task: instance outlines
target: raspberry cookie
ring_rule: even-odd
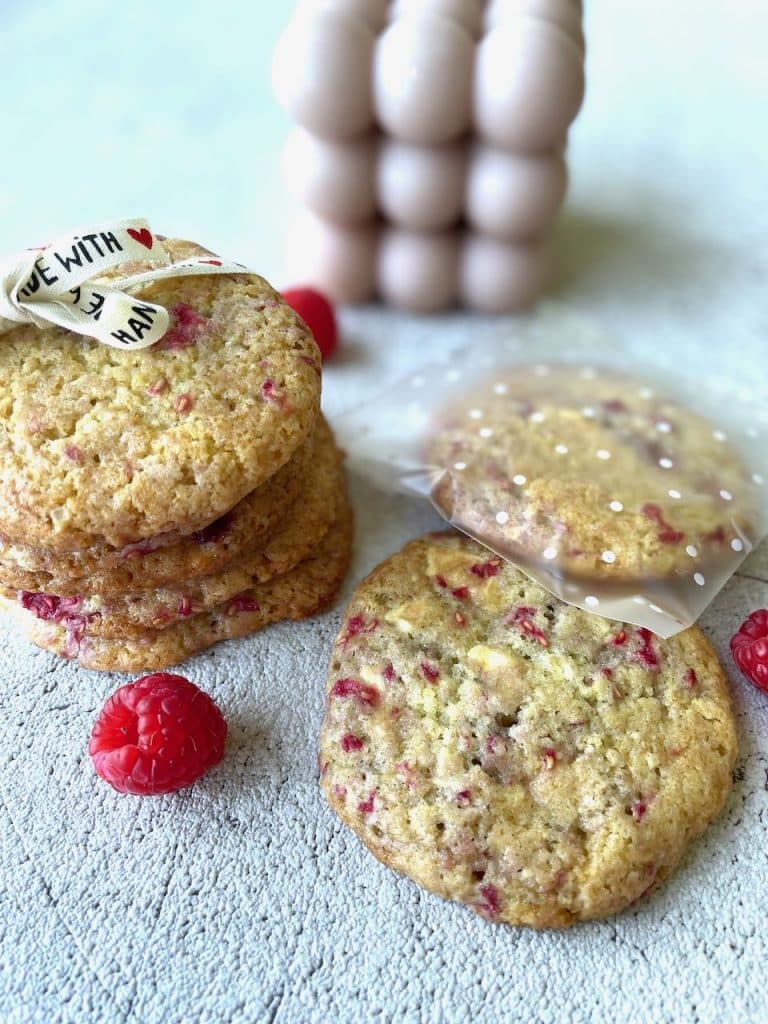
[[[57,594],[74,594],[84,587],[93,592],[105,595],[127,594],[143,588],[166,586],[180,580],[218,572],[275,528],[297,499],[315,451],[316,440],[329,429],[321,415],[317,429],[281,469],[219,519],[200,530],[188,535],[170,532],[119,548],[96,547],[76,552],[61,552],[15,544],[0,537],[0,578],[7,587],[27,591]]]
[[[109,596],[95,594],[58,596],[48,593],[20,592],[0,587],[3,596],[19,601],[22,607],[44,619],[52,617],[63,624],[73,619],[86,624],[84,635],[118,639],[149,629],[162,629],[174,622],[199,614],[225,602],[249,588],[290,571],[310,554],[330,528],[337,517],[344,487],[344,479],[340,456],[327,425],[323,424],[314,460],[309,472],[304,491],[279,529],[218,572],[198,578],[186,578],[175,586],[138,591],[127,595]]]
[[[661,642],[647,630],[610,621],[565,605],[503,560],[459,534],[435,534],[417,540],[379,566],[359,587],[348,608],[331,659],[320,751],[321,788],[334,810],[381,861],[443,897],[463,902],[490,920],[534,927],[557,927],[618,912],[648,892],[675,868],[686,848],[720,810],[729,791],[737,747],[727,682],[711,646],[695,627]]]
[[[13,616],[31,642],[42,648],[68,658],[76,658],[83,667],[118,672],[139,672],[159,669],[174,665],[222,640],[243,637],[278,621],[303,619],[319,613],[333,602],[349,567],[353,535],[352,512],[346,496],[341,496],[339,517],[310,557],[286,574],[248,589],[209,611],[178,622],[160,630],[146,630],[120,640],[86,636],[87,623],[84,619],[63,621],[40,619],[17,603],[0,597],[0,607]]]
[[[212,522],[279,470],[312,432],[319,408],[319,352],[305,324],[261,277],[246,274],[234,276],[186,277],[157,281],[142,287],[136,296],[165,306],[171,314],[171,327],[160,343],[141,351],[120,351],[63,330],[22,326],[5,335],[0,350],[0,530],[11,541],[65,552],[105,544],[117,547],[168,531],[192,532]],[[166,245],[175,260],[207,252],[190,242],[167,241]],[[109,276],[115,279],[152,267],[132,262]]]
[[[441,415],[429,455],[429,463],[447,470],[434,486],[433,499],[450,520],[514,560],[557,568],[558,572],[620,584],[651,578],[670,578],[692,585],[696,577],[748,548],[755,500],[749,474],[723,432],[685,408],[628,378],[569,367],[537,366],[497,375]]]

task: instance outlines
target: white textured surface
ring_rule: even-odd
[[[764,1024],[767,1019],[765,893],[768,888],[768,702],[733,673],[742,749],[738,780],[725,813],[665,887],[635,911],[557,935],[493,928],[460,908],[444,904],[377,865],[321,804],[315,782],[315,751],[325,661],[339,611],[311,623],[281,627],[197,657],[185,670],[219,701],[231,725],[226,760],[200,784],[185,793],[152,801],[116,797],[93,776],[85,750],[92,719],[119,679],[82,671],[3,635],[0,666],[0,1014],[3,1022],[252,1022],[362,1021],[725,1022]],[[588,13],[589,95],[573,139],[571,199],[561,226],[561,298],[624,330],[647,331],[649,345],[674,345],[681,336],[700,332],[704,345],[742,347],[746,372],[766,355],[765,301],[768,157],[764,124],[768,82],[764,53],[768,14],[761,0],[725,6],[720,0],[595,0]],[[284,124],[267,96],[268,52],[286,14],[283,5],[239,2],[196,3],[105,5],[85,0],[4,7],[5,146],[0,174],[1,250],[19,247],[92,218],[144,213],[157,229],[194,235],[279,277],[277,156]],[[448,317],[432,324],[369,311],[349,316],[346,352],[326,373],[327,408],[332,414],[448,341],[467,336],[471,321]],[[387,499],[357,483],[358,546],[349,586],[386,554],[435,521],[429,513],[400,499]],[[729,667],[727,639],[749,610],[768,604],[768,549],[765,544],[712,606],[702,622]],[[69,204],[56,201],[47,183],[56,168]],[[76,159],[73,140],[89,140],[91,160]]]

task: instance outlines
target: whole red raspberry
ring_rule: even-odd
[[[314,289],[305,287],[285,290],[282,294],[284,299],[305,322],[312,332],[323,359],[329,358],[337,348],[338,336],[335,312],[329,300],[321,293]]]
[[[162,672],[148,675],[121,687],[107,700],[93,728],[88,749],[96,772],[119,792],[141,795],[163,794],[191,785],[222,758],[227,731],[226,722],[211,698],[182,676]]]
[[[756,687],[768,692],[768,609],[762,609],[754,612],[747,618],[730,642],[731,650],[735,661],[740,670]]]

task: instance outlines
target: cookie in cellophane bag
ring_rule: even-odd
[[[541,323],[522,329],[535,337],[512,337],[452,353],[444,366],[427,368],[391,394],[400,403],[399,418],[378,400],[376,427],[344,442],[376,478],[426,495],[445,519],[519,566],[565,601],[610,617],[634,622],[667,636],[692,623],[766,531],[765,441],[758,385],[750,389],[722,374],[690,380],[646,359],[643,379],[627,372],[628,358],[596,334],[566,348],[540,338]],[[358,413],[346,426],[360,426]]]

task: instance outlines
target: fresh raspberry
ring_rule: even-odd
[[[338,342],[338,333],[335,312],[329,300],[320,292],[311,288],[294,288],[283,291],[283,298],[305,322],[313,334],[323,359],[330,358],[336,350]]]
[[[97,773],[119,792],[141,795],[154,795],[171,792],[191,785],[222,759],[227,731],[226,722],[211,698],[182,676],[161,672],[146,676],[121,687],[108,699],[94,725],[88,749]]]
[[[768,693],[768,609],[761,609],[752,613],[745,621],[731,639],[730,644],[733,657],[739,669],[755,686]]]

